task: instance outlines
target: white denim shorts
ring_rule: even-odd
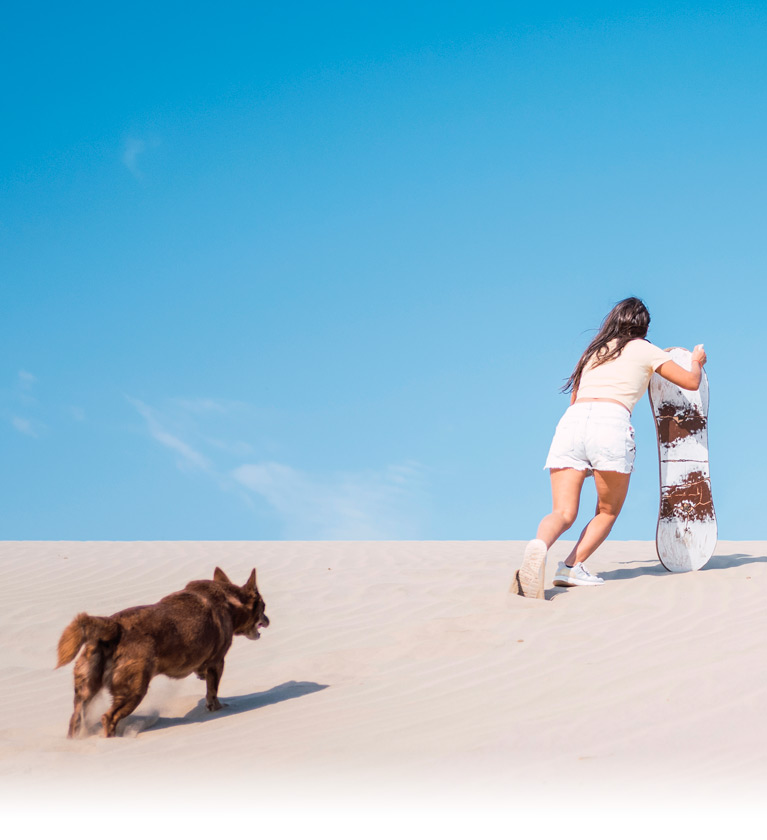
[[[584,402],[571,405],[558,423],[546,461],[544,469],[571,468],[579,470],[587,470],[589,475],[595,470],[631,473],[633,469],[635,453],[634,430],[630,422],[630,414],[625,408],[615,403],[603,402]]]

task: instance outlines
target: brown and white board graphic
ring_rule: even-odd
[[[709,390],[707,377],[704,370],[698,391],[685,390],[656,374],[652,376],[648,391],[655,422],[658,442],[660,475],[660,506],[656,537],[658,556],[664,567],[674,573],[701,569],[713,554],[717,540],[717,525],[711,490],[708,448],[708,416]],[[670,348],[669,352],[676,363],[691,370],[692,353],[684,348]]]

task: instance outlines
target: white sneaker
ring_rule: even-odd
[[[559,563],[553,582],[555,586],[565,586],[600,585],[604,584],[604,580],[600,577],[593,575],[587,571],[583,563],[577,563],[572,567],[568,567],[563,561]]]
[[[526,597],[544,599],[544,578],[547,549],[546,543],[538,538],[529,542],[526,547],[521,568],[515,573],[510,592]]]

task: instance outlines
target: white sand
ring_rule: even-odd
[[[652,542],[607,542],[588,565],[607,580],[606,586],[565,590],[549,586],[553,570],[572,544],[564,541],[550,553],[546,601],[531,601],[507,594],[513,571],[521,561],[523,542],[271,543],[146,543],[0,542],[0,705],[0,798],[18,808],[51,796],[104,798],[185,802],[189,809],[220,797],[264,807],[358,807],[374,802],[450,809],[549,808],[549,812],[593,805],[642,808],[685,802],[693,807],[760,808],[767,764],[767,681],[765,675],[767,543],[721,542],[714,558],[699,572],[674,576],[661,569]],[[124,738],[100,738],[96,708],[96,734],[73,741],[65,737],[72,704],[72,665],[54,671],[56,645],[62,630],[78,611],[106,615],[131,605],[154,602],[192,579],[210,577],[216,564],[241,584],[255,565],[271,624],[258,641],[235,638],[219,691],[228,708],[212,715],[204,710],[204,684],[192,676],[179,682],[157,677],[145,701],[127,721]]]

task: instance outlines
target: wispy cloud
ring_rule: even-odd
[[[148,150],[157,147],[159,143],[158,139],[147,140],[136,137],[129,137],[124,141],[121,156],[122,162],[132,175],[139,180],[143,179],[144,173],[141,167],[140,162]]]
[[[291,465],[273,460],[252,460],[254,452],[264,452],[264,446],[246,442],[230,433],[244,420],[251,429],[260,413],[251,406],[238,402],[207,399],[167,400],[160,411],[138,399],[127,397],[130,403],[144,420],[150,437],[175,456],[177,467],[186,472],[193,470],[206,473],[222,491],[236,494],[249,506],[272,514],[279,524],[282,537],[290,539],[397,539],[419,538],[427,505],[426,472],[420,464],[409,461],[369,470],[313,474]]]
[[[0,391],[0,416],[9,421],[16,431],[28,437],[39,438],[46,430],[46,425],[34,416],[40,413],[39,400],[35,393],[37,382],[37,376],[26,370],[18,370],[14,385],[9,389]]]
[[[11,420],[12,424],[17,431],[25,435],[35,438],[39,436],[37,431],[38,425],[29,419],[17,416],[13,416]]]
[[[122,156],[122,161],[134,177],[141,179],[143,176],[138,164],[138,160],[140,156],[146,149],[146,143],[142,140],[135,138],[130,138],[125,141]]]
[[[86,414],[83,408],[75,405],[51,404],[49,394],[43,393],[44,399],[38,397],[40,381],[36,375],[25,369],[20,369],[17,373],[9,388],[0,388],[0,422],[8,421],[18,433],[33,438],[45,438],[48,434],[57,430],[56,424],[64,416],[83,424],[86,419]]]
[[[28,371],[24,370],[20,370],[17,375],[14,393],[16,402],[29,408],[38,404],[38,399],[35,392],[38,381],[37,377]]]
[[[128,397],[129,401],[147,422],[149,433],[153,439],[179,456],[178,465],[182,468],[192,468],[209,472],[213,469],[211,462],[203,455],[176,435],[167,430],[158,417],[155,411],[140,400]]]
[[[25,390],[30,390],[34,386],[37,381],[37,377],[25,370],[20,370],[18,373],[18,381],[21,388]]]
[[[423,491],[423,471],[418,465],[411,463],[390,466],[382,470],[317,477],[283,464],[269,462],[239,466],[232,474],[236,481],[265,500],[281,520],[285,536],[294,539],[392,539],[413,538],[417,536]]]

